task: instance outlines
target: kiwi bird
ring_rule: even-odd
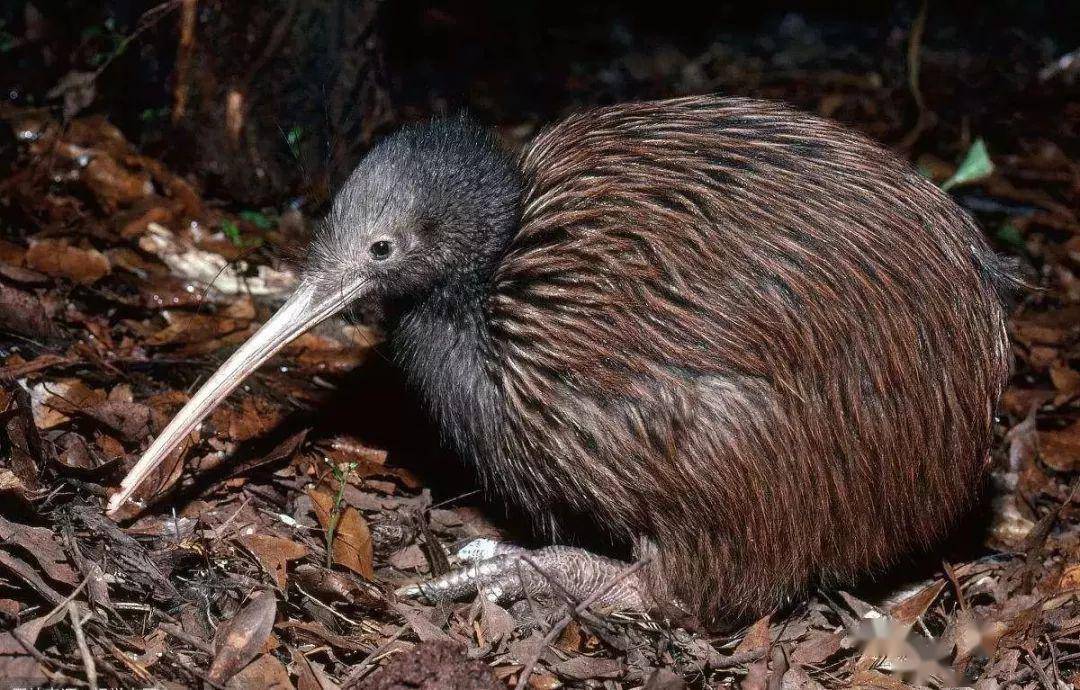
[[[503,153],[489,132],[465,116],[407,126],[372,148],[341,188],[310,249],[310,261],[295,295],[206,382],[150,447],[110,501],[115,513],[144,479],[246,375],[310,326],[357,302],[376,303],[388,317],[389,343],[401,368],[452,447],[475,466],[488,489],[535,516],[536,528],[556,544],[567,544],[582,523],[600,528],[613,548],[607,556],[564,545],[534,551],[562,586],[582,597],[626,564],[608,556],[621,553],[646,562],[608,595],[612,604],[646,608],[671,604],[714,624],[742,620],[800,596],[812,585],[840,585],[885,568],[940,539],[977,498],[988,465],[994,410],[1010,368],[1000,289],[1010,275],[965,211],[884,148],[834,123],[769,102],[741,98],[693,97],[600,108],[571,116],[541,132],[517,158]],[[471,567],[404,591],[434,599],[478,592],[509,599],[550,582],[521,574],[518,547],[480,542],[461,555]]]

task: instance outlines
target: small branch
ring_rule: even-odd
[[[309,593],[297,584],[296,587],[299,592],[312,603],[345,622],[350,627],[363,629],[372,632],[377,632],[378,628],[376,628],[366,620],[362,621],[356,621],[349,618],[344,614]]]
[[[954,570],[947,561],[941,561],[947,577],[954,589],[958,603],[962,611],[966,613],[970,611],[970,607]]]
[[[710,662],[710,666],[714,669],[724,669],[742,665],[758,660],[765,655],[766,648],[758,648],[729,655],[725,657],[720,657],[719,661]]]
[[[97,666],[93,655],[87,643],[85,634],[82,626],[83,622],[74,601],[68,603],[67,608],[68,613],[74,633],[76,643],[82,659],[88,686],[93,690],[98,690]]]
[[[1028,664],[1035,672],[1042,686],[1046,690],[1053,690],[1055,687],[1042,665],[1040,661],[1031,651],[1026,652]]]
[[[130,43],[146,31],[153,27],[180,5],[181,0],[166,0],[143,13],[137,22],[136,27],[130,34],[122,39],[112,53],[93,73],[91,80],[95,80],[100,77],[111,64],[121,55],[125,52]]]
[[[62,673],[50,671],[48,667],[53,666],[67,672],[77,672],[79,667],[49,658],[38,649],[15,628],[9,632],[15,640],[23,647],[25,651],[39,663],[42,671],[49,677],[52,682],[64,685],[75,684],[77,680]]]
[[[178,626],[168,623],[161,623],[157,626],[164,632],[188,644],[196,649],[213,657],[215,653],[212,645],[189,634]]]
[[[590,606],[620,583],[642,568],[649,562],[650,558],[645,558],[629,566],[621,571],[607,583],[593,592],[556,624],[551,629],[537,647],[536,651],[523,668],[518,679],[515,690],[523,690],[526,686],[533,670],[544,651],[562,632],[575,616],[581,615]]]
[[[391,645],[397,641],[411,628],[407,624],[400,627],[392,636],[373,651],[356,666],[342,682],[340,687],[345,690],[357,684],[369,665],[377,658],[388,651]]]
[[[930,113],[926,106],[920,85],[921,51],[923,36],[927,19],[929,0],[922,0],[918,13],[915,18],[910,31],[907,49],[907,61],[908,83],[913,98],[918,109],[917,121],[913,127],[897,146],[904,150],[911,148],[930,124]]]
[[[577,607],[581,602],[560,583],[548,573],[541,568],[527,556],[523,555],[517,559],[518,577],[535,618],[537,609],[531,595],[525,585],[523,576],[520,566],[521,562],[525,563],[538,573],[566,599],[566,603],[571,607]],[[583,622],[587,623],[592,631],[597,635],[607,644],[613,648],[621,650],[625,649],[615,640],[607,629],[611,627],[604,618],[589,611],[582,611],[579,615]]]
[[[182,0],[182,8],[180,26],[180,34],[177,50],[176,83],[174,89],[173,105],[171,119],[174,125],[180,121],[186,113],[189,90],[189,75],[195,40],[195,30],[197,22],[197,0]]]

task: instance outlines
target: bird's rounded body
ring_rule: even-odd
[[[557,541],[586,526],[647,558],[647,600],[677,603],[709,622],[730,621],[767,611],[816,582],[846,583],[940,539],[977,496],[988,462],[993,412],[1009,371],[1003,309],[994,288],[1008,276],[970,218],[942,192],[878,145],[833,123],[774,104],[754,100],[696,97],[602,108],[572,116],[541,133],[515,162],[498,149],[487,131],[462,117],[406,127],[372,149],[342,187],[312,248],[309,269],[290,300],[219,368],[159,435],[109,501],[114,515],[197,425],[246,375],[306,329],[360,299],[377,300],[390,320],[394,352],[446,437],[494,491],[536,517],[537,526]],[[601,561],[577,583],[589,584],[612,563]]]
[[[659,596],[670,596],[706,620],[733,620],[767,611],[816,581],[844,583],[939,540],[977,496],[987,466],[993,411],[1009,370],[1003,309],[994,287],[1001,267],[969,217],[942,192],[878,145],[825,120],[762,101],[702,97],[608,107],[573,116],[541,133],[520,158],[520,220],[493,268],[464,300],[457,290],[437,290],[403,319],[395,338],[403,363],[449,438],[501,495],[537,516],[537,524],[552,536],[571,534],[585,519],[650,558],[650,580]]]

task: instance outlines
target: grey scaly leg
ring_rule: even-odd
[[[397,589],[399,596],[421,597],[433,603],[458,600],[480,593],[493,602],[507,603],[529,598],[548,602],[565,600],[568,595],[574,602],[580,602],[617,578],[627,564],[617,560],[593,554],[583,549],[564,546],[553,546],[531,550],[486,539],[476,539],[459,550],[455,558],[465,566],[442,576]],[[624,578],[596,601],[596,608],[639,612],[647,610],[649,600],[639,571]]]

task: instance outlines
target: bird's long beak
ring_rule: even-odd
[[[365,281],[359,280],[343,289],[321,288],[311,281],[303,282],[281,308],[229,358],[223,363],[163,430],[123,480],[119,490],[110,497],[107,512],[115,516],[129,500],[134,492],[215,408],[245,379],[261,365],[298,336],[344,308],[363,291]]]

